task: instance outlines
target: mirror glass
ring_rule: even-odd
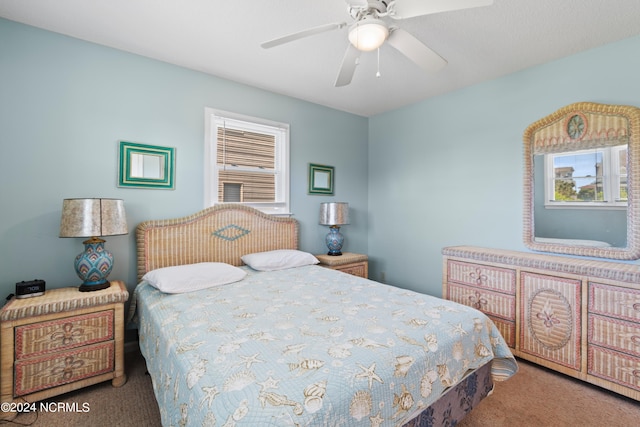
[[[164,156],[135,153],[131,153],[131,161],[130,168],[132,177],[137,178],[162,179],[164,175]]]
[[[325,172],[320,171],[316,171],[314,174],[314,182],[317,187],[322,188],[329,188],[329,174]]]
[[[579,103],[567,106],[529,126],[524,135],[525,170],[524,242],[529,248],[539,251],[617,259],[640,259],[639,225],[637,217],[639,192],[638,177],[640,173],[631,161],[638,157],[639,148],[635,137],[640,129],[640,110],[634,107],[608,105],[589,103]]]
[[[164,147],[128,142],[124,141],[120,141],[119,158],[119,175],[118,186],[128,188],[143,188],[174,189],[174,155],[175,149],[170,147]]]

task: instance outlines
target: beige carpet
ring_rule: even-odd
[[[552,371],[534,364],[518,359],[520,369],[516,375],[507,381],[494,384],[494,393],[479,404],[458,426],[463,427],[498,427],[531,426],[558,427],[625,427],[640,426],[640,402],[621,396],[598,387]]]
[[[520,360],[520,372],[506,382],[497,383],[493,395],[481,402],[459,426],[469,427],[568,426],[599,426],[623,427],[640,425],[640,403],[568,377]],[[103,427],[120,426],[151,427],[160,426],[159,412],[153,394],[150,377],[145,374],[145,362],[138,352],[126,353],[127,384],[119,388],[114,388],[107,382],[51,399],[50,402],[88,403],[90,410],[86,413],[55,413],[21,414],[14,420],[21,425],[32,425],[38,427]]]

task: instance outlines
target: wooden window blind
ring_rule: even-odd
[[[217,162],[221,165],[229,165],[255,167],[259,168],[274,169],[275,149],[275,137],[272,135],[268,135],[252,132],[243,131],[224,127],[218,127],[218,139]]]
[[[274,202],[276,198],[275,179],[275,136],[261,133],[235,129],[220,125],[217,129],[217,142],[218,186],[218,201],[224,201],[240,197],[240,202]],[[243,190],[237,194],[225,194],[225,191],[238,193],[238,187]]]

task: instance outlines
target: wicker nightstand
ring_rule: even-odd
[[[363,254],[349,253],[345,252],[340,256],[332,256],[324,254],[320,255],[315,255],[320,262],[320,266],[342,271],[359,277],[368,278],[368,256]]]
[[[1,376],[0,402],[34,402],[107,380],[112,380],[113,386],[118,387],[126,382],[124,367],[124,303],[129,298],[125,283],[112,280],[109,288],[93,292],[79,292],[78,288],[63,288],[47,290],[43,296],[23,299],[12,298],[0,311]],[[0,419],[12,419],[17,414],[10,412],[0,412]]]

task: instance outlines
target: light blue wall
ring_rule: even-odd
[[[367,142],[368,138],[367,119],[228,81],[223,79],[0,19],[0,218],[0,298],[12,293],[18,280],[45,279],[49,288],[79,285],[73,266],[74,256],[83,250],[82,239],[59,239],[58,234],[62,199],[73,197],[108,197],[125,199],[130,235],[108,237],[106,246],[114,253],[115,267],[110,277],[124,279],[132,290],[136,280],[134,226],[144,220],[188,215],[203,207],[204,110],[205,106],[288,123],[291,129],[291,208],[301,225],[301,248],[314,253],[325,252],[324,237],[328,230],[318,224],[319,204],[324,201],[348,201],[351,208],[351,224],[343,230],[347,239],[344,250],[367,253]],[[176,148],[176,190],[117,189],[117,147],[119,139]],[[335,167],[336,191],[334,197],[307,195],[307,163],[327,164]]]
[[[0,19],[0,180],[0,296],[13,292],[15,281],[43,278],[51,288],[78,284],[72,265],[73,257],[82,250],[81,239],[57,238],[62,199],[69,197],[113,197],[125,199],[130,231],[142,220],[186,215],[202,208],[203,178],[203,118],[205,105],[291,124],[292,208],[301,225],[301,249],[322,253],[325,228],[317,224],[318,206],[321,201],[349,201],[351,208],[351,224],[343,229],[347,239],[345,250],[369,253],[371,278],[440,296],[442,276],[441,251],[444,246],[467,244],[527,251],[522,242],[522,133],[529,124],[565,105],[580,101],[639,105],[640,38],[632,38],[367,119],[234,83],[226,80]],[[121,140],[177,147],[176,191],[120,189],[116,187],[117,143]],[[135,282],[135,241],[132,233],[106,239],[117,260],[112,277],[126,279],[131,290]],[[307,164],[311,162],[336,166],[336,196],[307,196]]]
[[[388,283],[440,296],[442,284],[442,247],[462,244],[527,251],[522,242],[523,170],[522,135],[528,125],[570,103],[585,101],[615,104],[640,105],[640,38],[635,37],[418,103],[414,105],[370,118],[369,123],[369,249],[371,278],[380,279],[384,276]]]

